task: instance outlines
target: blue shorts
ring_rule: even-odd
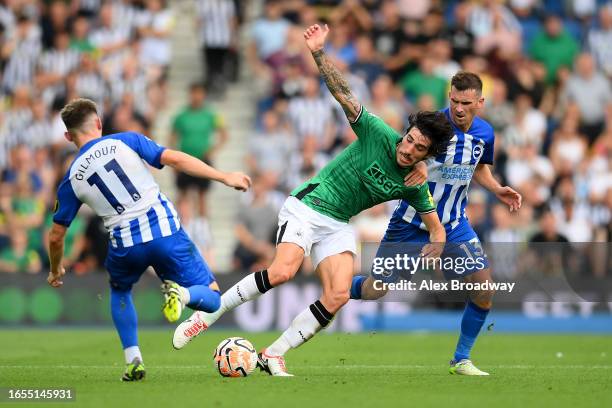
[[[451,229],[449,224],[446,224],[447,241],[441,257],[441,268],[447,280],[459,279],[489,267],[488,260],[477,235],[466,218],[461,218],[457,226]],[[429,232],[409,223],[402,221],[396,221],[392,218],[375,257],[379,259],[401,257],[418,258],[422,248],[429,242]],[[381,267],[376,270],[372,267],[372,276],[376,279],[388,282],[393,282],[399,279],[411,280],[413,274],[417,271],[413,268],[409,270],[402,267],[398,269],[394,268],[383,268],[381,263]],[[415,263],[407,263],[409,267]]]
[[[105,266],[110,275],[110,283],[113,288],[125,291],[130,290],[133,284],[137,282],[147,267],[152,266],[161,280],[171,280],[185,287],[196,285],[203,285],[207,286],[214,282],[215,278],[209,267],[198,250],[181,227],[175,234],[125,248],[116,248],[110,246],[105,262]]]

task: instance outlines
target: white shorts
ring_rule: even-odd
[[[356,240],[354,231],[352,226],[315,211],[293,196],[288,197],[280,211],[278,219],[277,245],[282,242],[294,243],[303,248],[306,256],[310,256],[315,269],[321,261],[327,257],[347,251],[356,254]]]

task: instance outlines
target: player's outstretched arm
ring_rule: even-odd
[[[421,218],[430,234],[430,243],[424,246],[421,252],[421,256],[428,258],[437,258],[441,256],[446,240],[446,233],[445,229],[442,225],[436,211],[424,214],[420,214]]]
[[[321,27],[316,24],[309,27],[304,33],[304,37],[308,46],[317,65],[319,71],[329,90],[335,99],[339,102],[345,113],[349,121],[353,122],[357,119],[361,109],[361,105],[352,93],[348,83],[339,70],[330,60],[323,49],[329,29],[327,25]]]
[[[54,222],[49,233],[49,247],[48,249],[50,265],[50,272],[47,279],[48,283],[53,287],[59,287],[63,285],[62,277],[65,273],[64,267],[62,265],[62,261],[64,253],[64,244],[67,227]]]
[[[517,211],[521,208],[522,202],[522,198],[521,194],[517,192],[509,186],[502,186],[494,177],[491,172],[490,167],[486,164],[479,164],[476,168],[474,172],[473,178],[482,186],[496,195],[499,200],[508,205],[510,212]]]
[[[226,185],[241,191],[246,191],[251,185],[251,180],[249,176],[241,172],[224,172],[216,169],[208,165],[202,161],[186,153],[171,149],[165,149],[162,154],[160,162],[164,165],[168,165],[182,172],[196,177],[205,178],[221,182]]]

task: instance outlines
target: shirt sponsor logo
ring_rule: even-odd
[[[392,179],[388,177],[381,167],[375,160],[365,171],[366,174],[374,183],[377,186],[385,193],[389,195],[393,195],[397,194],[401,192],[401,187],[394,183]]]
[[[447,180],[454,180],[469,181],[472,177],[474,170],[475,165],[456,165],[452,166],[441,166],[439,169],[440,175],[436,178],[442,181]]]

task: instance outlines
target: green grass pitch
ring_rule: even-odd
[[[276,339],[276,333],[259,334],[211,330],[180,351],[174,351],[171,346],[172,329],[164,330],[140,330],[140,341],[148,377],[141,383],[121,383],[119,379],[123,371],[123,356],[116,334],[111,330],[0,330],[0,386],[13,388],[70,387],[76,390],[76,402],[61,405],[73,407],[149,406],[186,407],[310,407],[413,406],[417,407],[440,406],[532,406],[537,407],[612,406],[612,338],[604,336],[511,335],[485,332],[480,337],[472,357],[479,368],[491,372],[491,377],[461,377],[448,375],[448,362],[454,349],[456,334],[321,334],[303,346],[287,354],[287,365],[294,378],[273,378],[258,372],[246,378],[221,378],[212,365],[213,348],[225,337],[240,335],[250,340],[259,349]],[[0,404],[0,406],[34,406],[34,403]]]

